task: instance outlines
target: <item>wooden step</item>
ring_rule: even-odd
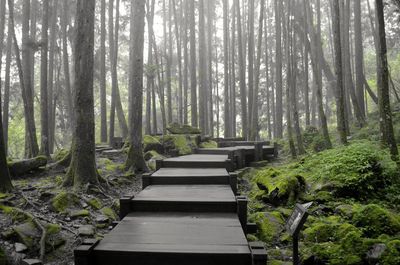
[[[228,173],[226,169],[220,168],[162,168],[152,174],[142,174],[142,184],[143,189],[150,185],[199,185],[222,184],[230,185],[235,195],[237,192],[237,174],[233,172]]]
[[[88,264],[105,265],[115,264],[122,265],[129,265],[133,264],[140,265],[218,265],[224,264],[247,265],[252,265],[252,253],[237,216],[233,213],[150,213],[136,212],[128,215],[101,241],[90,249],[75,250],[75,259],[79,256],[83,257],[86,255]]]
[[[234,165],[232,160],[228,158],[228,155],[211,155],[193,154],[191,155],[181,156],[179,157],[169,158],[162,160],[158,160],[156,165],[157,169],[163,168],[224,168],[229,171],[234,171]]]
[[[152,185],[147,187],[137,195],[129,200],[121,199],[121,219],[130,212],[148,211],[159,212],[173,212],[177,211],[184,212],[237,212],[237,203],[235,195],[229,185]]]

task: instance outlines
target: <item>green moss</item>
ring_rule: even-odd
[[[173,149],[177,150],[179,155],[184,155],[191,154],[196,146],[193,145],[193,141],[191,141],[190,137],[189,137],[185,135],[168,135],[164,136],[164,145],[170,146]]]
[[[382,260],[382,264],[389,265],[395,265],[400,264],[400,240],[398,239],[390,241],[386,244],[387,248],[383,255]]]
[[[51,204],[52,208],[57,212],[65,212],[69,208],[73,208],[80,207],[80,201],[78,196],[74,193],[62,191],[56,196],[52,199]]]
[[[184,124],[182,125],[178,123],[172,123],[168,125],[167,130],[172,134],[201,134],[201,133],[200,129],[193,127],[189,125]]]
[[[108,207],[105,207],[100,210],[102,214],[103,214],[112,220],[117,220],[117,216],[114,210]]]
[[[370,204],[363,207],[355,213],[353,217],[353,221],[357,227],[361,227],[367,237],[377,237],[382,234],[394,235],[400,231],[400,220],[399,216],[380,206],[375,204]]]
[[[280,212],[274,211],[272,212],[261,212],[253,214],[249,219],[253,222],[257,224],[258,230],[257,237],[266,243],[272,243],[274,239],[278,238],[279,234],[282,230],[284,224],[284,220]]]
[[[69,150],[65,149],[61,149],[57,150],[53,157],[54,160],[56,161],[60,161],[64,159],[69,153]]]
[[[1,193],[0,191],[0,199],[3,199],[8,197],[9,195],[10,194]]]
[[[210,140],[205,142],[200,143],[199,147],[202,148],[218,148],[218,146],[217,142]]]
[[[61,230],[61,226],[58,224],[47,224],[46,227],[47,234],[50,235],[56,234],[60,232]]]
[[[71,211],[71,213],[70,214],[72,218],[85,217],[90,215],[89,211],[85,209],[81,209],[83,210]]]
[[[20,242],[24,244],[29,248],[33,248],[34,247],[35,239],[39,237],[39,232],[37,228],[33,222],[29,221],[17,226],[13,228]]]
[[[103,206],[102,202],[97,198],[92,198],[88,200],[87,199],[87,204],[94,209],[98,210],[102,208]]]
[[[284,203],[294,203],[302,192],[305,190],[305,180],[303,176],[299,175],[288,175],[284,174],[280,171],[273,168],[267,168],[257,172],[254,181],[259,190],[257,197],[262,200],[268,202],[278,205]]]
[[[0,211],[1,211],[5,214],[11,217],[13,221],[21,222],[30,221],[32,217],[22,210],[18,208],[2,205],[0,203]]]
[[[153,136],[149,135],[146,135],[143,137],[143,141],[144,145],[151,144],[160,144],[160,143],[159,139]]]

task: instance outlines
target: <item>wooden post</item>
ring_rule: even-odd
[[[238,196],[236,197],[237,203],[237,211],[240,223],[241,223],[244,232],[246,235],[247,223],[247,206],[248,200],[246,196]]]
[[[278,148],[278,143],[276,142],[274,142],[274,158],[277,158],[278,156],[279,151]]]
[[[74,249],[74,264],[77,265],[91,265],[93,264],[91,255],[93,251],[93,250],[97,245],[99,241],[100,240],[91,239],[93,240],[84,240],[82,244],[78,247]]]
[[[298,238],[298,234],[294,234],[292,238],[293,238],[293,265],[298,265],[300,264],[299,259],[299,254],[298,243],[299,239]]]
[[[161,159],[156,159],[156,170],[158,170],[163,167],[163,160]]]
[[[148,173],[144,173],[142,176],[142,189],[145,189],[147,186],[151,185],[151,175],[153,174]]]
[[[233,191],[236,196],[237,194],[237,189],[238,177],[238,173],[236,172],[231,172],[229,173],[230,177],[230,183],[232,190]]]
[[[125,195],[121,198],[120,199],[120,213],[119,215],[121,221],[131,210],[131,201],[134,197],[134,195],[128,194],[129,195]]]
[[[251,251],[252,257],[253,265],[265,265],[267,262],[268,258],[267,253],[264,247],[263,243],[256,241],[258,242],[250,242],[249,245]]]
[[[263,142],[255,142],[254,146],[255,148],[255,162],[261,161],[263,158]]]

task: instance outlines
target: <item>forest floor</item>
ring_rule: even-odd
[[[17,264],[24,259],[39,259],[41,248],[45,248],[45,264],[73,264],[73,249],[81,243],[86,238],[102,238],[110,229],[113,221],[118,220],[119,204],[118,198],[125,193],[135,194],[141,190],[141,177],[125,173],[121,170],[126,158],[125,153],[110,156],[98,155],[96,160],[99,172],[107,180],[108,186],[100,189],[95,187],[85,187],[84,192],[76,193],[67,188],[62,187],[66,169],[60,171],[44,170],[12,180],[17,192],[10,194],[0,194],[0,264],[2,265],[2,254],[6,255],[10,264]],[[46,239],[43,245],[41,239],[45,230]],[[1,254],[1,249],[6,252]]]

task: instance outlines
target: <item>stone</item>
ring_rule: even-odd
[[[108,223],[110,220],[107,216],[103,215],[98,215],[96,218],[96,223],[101,224]]]
[[[367,259],[369,262],[378,262],[385,251],[387,247],[386,246],[385,244],[381,243],[373,245],[371,249],[367,252]],[[371,264],[373,263],[369,263]]]
[[[24,259],[21,264],[24,265],[41,265],[43,264],[42,261],[41,261],[38,259]]]
[[[169,132],[172,134],[201,134],[201,130],[197,128],[193,127],[189,125],[176,123],[171,123],[167,128],[168,132]]]
[[[94,226],[90,225],[83,225],[79,227],[78,230],[79,235],[84,236],[93,236],[95,234],[95,230]]]
[[[35,239],[40,238],[40,233],[39,231],[33,223],[34,222],[28,221],[13,228],[20,242],[21,242],[29,248],[30,248],[34,247],[35,243]]]
[[[26,251],[28,248],[27,246],[21,243],[15,243],[14,246],[15,247],[15,251],[19,253],[22,252]]]

